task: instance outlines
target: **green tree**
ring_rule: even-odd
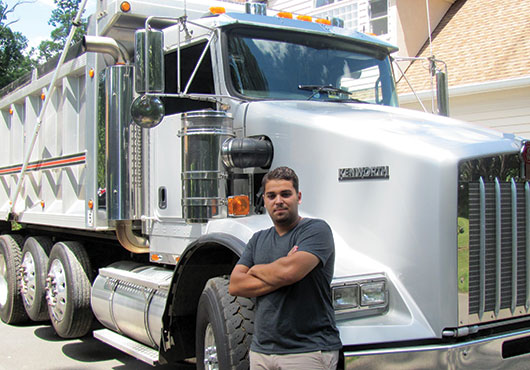
[[[81,0],[53,0],[57,7],[57,8],[53,10],[48,24],[56,28],[51,33],[51,39],[41,42],[38,48],[39,61],[46,61],[58,54],[63,50],[71,28],[72,23],[76,16],[81,2]],[[73,38],[72,43],[75,43],[81,40],[84,34],[86,33],[87,25],[86,19],[82,19],[81,26],[76,31]]]
[[[31,70],[32,65],[29,57],[23,53],[27,46],[27,39],[21,33],[11,31],[10,25],[18,20],[8,22],[7,18],[9,14],[14,12],[15,8],[24,2],[20,1],[9,7],[1,0],[0,1],[0,88],[5,86],[23,75],[27,72]]]

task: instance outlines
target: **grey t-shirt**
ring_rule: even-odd
[[[251,349],[256,352],[268,354],[284,354],[336,350],[342,347],[337,329],[335,324],[330,285],[334,269],[334,243],[331,229],[324,220],[304,218],[286,234],[279,236],[274,227],[257,232],[250,240],[238,263],[250,267],[256,264],[267,264],[287,255],[293,246],[298,246],[298,250],[314,254],[320,261],[318,265],[300,281],[257,298],[257,306],[255,316],[254,333]]]

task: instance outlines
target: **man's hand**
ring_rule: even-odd
[[[256,265],[249,269],[247,273],[263,281],[271,286],[275,289],[298,282],[316,267],[320,261],[318,257],[311,253],[303,251],[298,251],[298,247],[294,246],[290,251],[286,257],[283,257],[269,264]]]

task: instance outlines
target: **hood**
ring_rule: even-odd
[[[295,130],[297,126],[314,127],[344,137],[350,137],[356,141],[372,142],[378,145],[389,146],[401,151],[437,157],[466,158],[494,153],[516,152],[521,147],[520,139],[511,134],[503,133],[453,119],[406,109],[367,104],[308,101],[268,101],[249,103],[246,116],[247,123],[263,120],[267,122],[285,122]]]

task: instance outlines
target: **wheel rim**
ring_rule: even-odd
[[[65,269],[60,261],[56,259],[52,263],[50,267],[47,279],[46,296],[47,301],[54,319],[57,321],[61,321],[64,317],[66,308],[67,297]]]
[[[205,331],[204,348],[204,365],[205,369],[212,370],[218,370],[219,368],[216,345],[214,335],[213,328],[210,322],[208,324]]]
[[[34,303],[36,294],[36,277],[35,262],[31,253],[27,252],[24,256],[21,266],[22,270],[21,289],[21,293],[26,304],[31,307]]]
[[[6,304],[8,297],[8,287],[7,266],[4,254],[0,253],[0,306],[4,306]]]

